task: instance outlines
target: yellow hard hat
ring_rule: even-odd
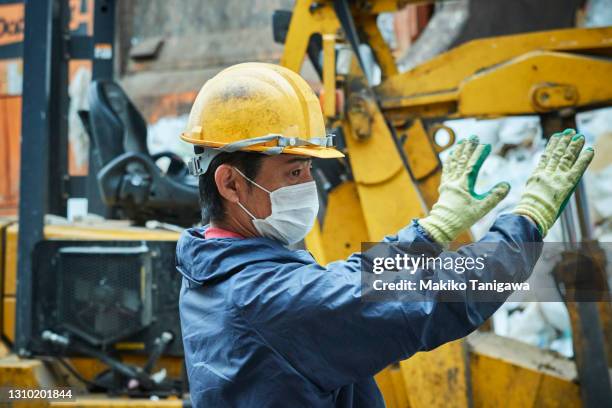
[[[264,63],[243,63],[227,68],[205,83],[198,94],[191,110],[186,131],[181,134],[181,139],[187,142],[204,148],[204,152],[190,161],[189,166],[191,173],[195,175],[203,174],[214,157],[221,152],[250,151],[268,154],[291,154],[321,158],[339,158],[344,156],[341,152],[332,147],[332,137],[326,134],[323,116],[319,102],[314,93],[306,81],[293,71],[277,65]]]

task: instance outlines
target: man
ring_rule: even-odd
[[[336,158],[344,156],[330,146],[318,101],[306,82],[293,72],[270,64],[250,63],[229,67],[205,84],[194,103],[183,140],[196,145],[196,158],[189,164],[193,173],[199,175],[203,216],[211,222],[205,227],[185,230],[177,246],[177,268],[184,278],[180,301],[182,331],[192,402],[197,407],[263,406],[286,407],[381,407],[385,404],[372,376],[389,364],[469,334],[480,325],[504,302],[477,302],[461,291],[459,302],[366,302],[361,299],[361,253],[325,266],[318,264],[307,251],[287,249],[287,245],[301,241],[312,227],[318,211],[317,191],[310,170],[310,158]],[[537,169],[529,180],[519,205],[512,213],[500,217],[480,242],[496,244],[489,254],[475,243],[458,250],[488,257],[487,262],[512,281],[523,282],[529,275],[540,253],[526,245],[541,242],[594,155],[591,149],[582,150],[585,138],[570,130],[552,137]],[[428,252],[439,255],[446,244],[492,209],[510,191],[508,183],[501,183],[483,195],[474,193],[475,178],[490,149],[473,137],[457,145],[443,169],[439,200],[428,216],[410,224],[382,242],[426,245]],[[416,275],[441,280],[440,270],[420,268]],[[484,269],[478,279],[493,281],[492,272]],[[467,269],[465,280],[477,273]]]

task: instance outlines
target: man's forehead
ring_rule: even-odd
[[[272,164],[277,165],[289,164],[300,163],[306,163],[312,161],[311,157],[306,156],[302,156],[290,154],[281,154],[276,156],[269,156],[265,161]]]

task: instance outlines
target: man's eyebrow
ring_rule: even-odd
[[[288,160],[286,163],[289,164],[297,162],[305,162],[310,161],[313,159],[309,157],[296,157]]]

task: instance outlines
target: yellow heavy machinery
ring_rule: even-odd
[[[167,155],[173,165],[162,175],[142,143],[143,120],[111,78],[114,1],[96,1],[93,37],[66,39],[66,1],[42,0],[26,4],[24,56],[23,127],[20,218],[0,221],[2,280],[2,330],[5,349],[0,364],[0,386],[13,388],[76,387],[84,392],[71,401],[52,400],[51,406],[123,407],[187,405],[177,308],[179,279],[174,270],[174,244],[179,234],[107,221],[93,225],[45,225],[44,214],[66,214],[66,198],[82,194],[84,184],[93,185],[109,208],[109,216],[119,215],[141,222],[152,219],[185,225],[198,220],[196,190],[177,158]],[[324,57],[313,61],[322,74],[324,112],[330,128],[337,128],[338,140],[348,159],[327,165],[315,163],[316,180],[324,187],[324,215],[305,243],[322,264],[360,250],[360,242],[376,241],[424,214],[436,199],[441,166],[437,155],[454,142],[454,135],[442,122],[450,118],[539,114],[546,134],[573,124],[575,111],[611,104],[612,90],[608,83],[612,72],[612,28],[560,30],[478,40],[460,46],[401,74],[375,23],[378,13],[395,10],[412,1],[297,0],[292,15],[280,13],[275,20],[276,36],[286,43],[281,63],[298,72],[309,49]],[[389,407],[459,406],[597,406],[611,398],[608,364],[610,341],[607,303],[591,320],[593,309],[570,303],[577,362],[484,332],[388,367],[376,377]],[[93,78],[90,112],[81,114],[92,138],[95,179],[66,178],[65,96],[66,58],[93,58]],[[383,78],[375,85],[363,47],[370,47]],[[442,128],[449,132],[450,140],[441,147],[433,135]],[[346,49],[353,54],[344,68],[338,57]],[[30,401],[12,401],[14,406],[36,406]],[[585,320],[593,330],[585,333]],[[37,406],[49,406],[40,399]]]
[[[285,50],[280,63],[299,72],[306,56],[318,48],[322,54],[322,64],[316,59],[311,61],[323,75],[323,109],[330,128],[337,128],[349,162],[344,168],[318,168],[327,183],[326,211],[322,222],[306,239],[307,246],[323,264],[360,250],[359,243],[376,241],[407,224],[411,219],[421,217],[436,200],[441,167],[438,154],[455,141],[453,131],[444,125],[444,120],[469,117],[484,118],[532,114],[540,116],[545,135],[575,125],[575,112],[609,105],[612,100],[612,86],[608,85],[612,72],[612,28],[558,30],[475,40],[444,53],[404,73],[399,72],[394,59],[377,26],[379,13],[394,11],[413,1],[369,1],[363,2],[298,0],[291,15],[277,15],[277,36],[284,40]],[[420,354],[380,374],[377,378],[389,406],[448,406],[487,405],[530,406],[579,404],[576,386],[568,377],[553,380],[543,371],[531,372],[528,386],[512,387],[516,392],[500,392],[506,385],[525,381],[518,362],[497,360],[486,375],[479,365],[485,358],[477,347],[466,358],[466,341],[462,340],[442,347],[434,352]],[[612,401],[608,364],[598,364],[611,359],[610,305],[580,305],[568,303],[574,331],[574,343],[583,400],[586,406],[596,406],[605,400]],[[374,86],[363,48],[371,50],[382,77],[380,84]],[[348,47],[354,56],[349,67],[338,66],[339,54]],[[436,142],[435,133],[444,128],[451,136],[443,147]],[[487,341],[496,342],[501,351],[514,347],[487,334]],[[600,333],[588,339],[586,325],[596,326]],[[583,237],[587,241],[591,238],[586,223],[581,221]],[[583,192],[576,195],[578,203],[584,205]],[[540,386],[549,381],[557,382],[555,386]],[[340,94],[345,106],[337,107]],[[593,349],[598,347],[600,353],[596,358]],[[593,377],[595,370],[604,378]]]

